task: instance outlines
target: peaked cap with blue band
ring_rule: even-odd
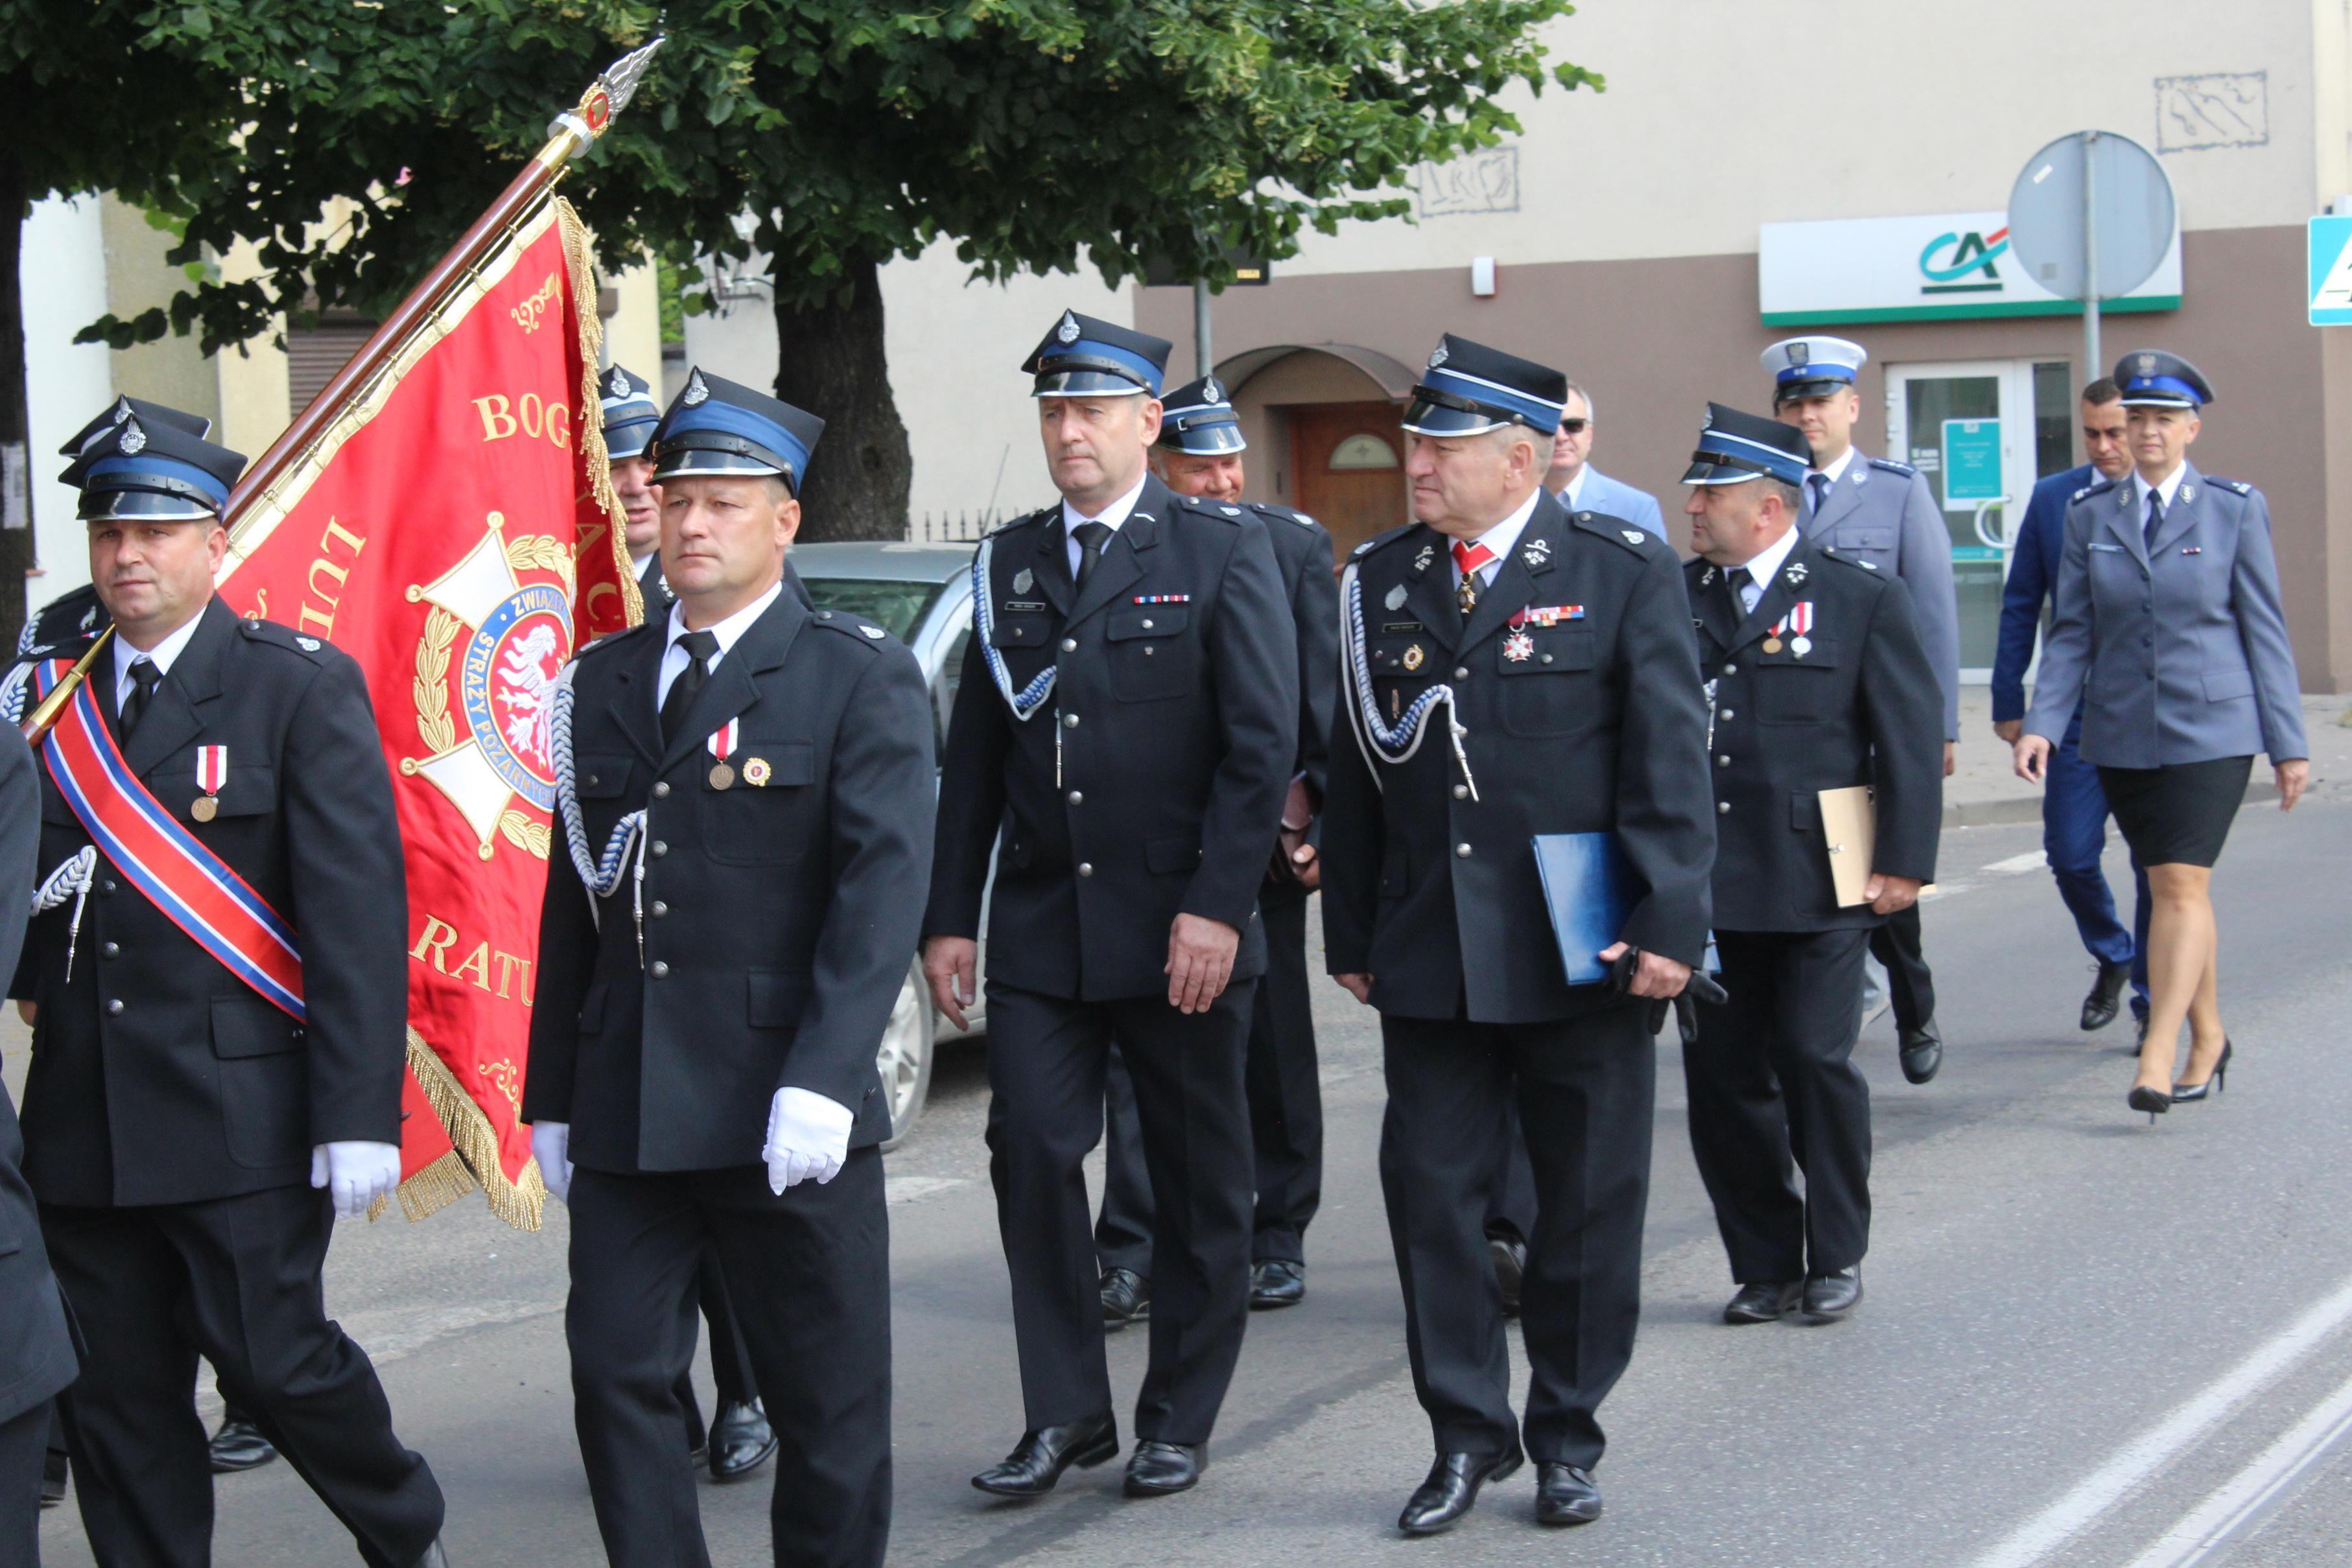
[[[599,384],[602,427],[609,460],[616,462],[644,455],[663,412],[654,398],[649,383],[616,363],[604,371]]]
[[[59,455],[75,458],[98,437],[133,415],[142,420],[150,431],[166,426],[202,438],[208,436],[212,426],[211,419],[128,396],[118,396],[114,402],[57,449]]]
[[[2210,384],[2194,365],[2178,355],[2160,350],[2137,350],[2123,356],[2116,365],[2114,378],[2122,392],[2120,401],[2124,406],[2147,406],[2196,409],[2214,401]]]
[[[1402,427],[1415,434],[1441,437],[1482,434],[1515,423],[1548,436],[1553,435],[1565,413],[1569,382],[1563,372],[1465,339],[1444,334],[1412,392]]]
[[[1159,395],[1172,344],[1168,340],[1066,310],[1020,368],[1035,378],[1032,397],[1094,395]]]
[[[656,482],[677,477],[735,476],[783,477],[795,497],[825,421],[774,398],[696,368],[653,432],[651,444]]]
[[[1811,465],[1810,447],[1801,431],[1780,421],[1748,413],[1719,403],[1709,402],[1690,466],[1681,480],[1686,485],[1709,486],[1738,484],[1767,476],[1801,486]]]
[[[1775,377],[1774,407],[1801,399],[1823,396],[1853,388],[1860,369],[1868,362],[1868,350],[1846,340],[1826,336],[1809,336],[1784,340],[1770,346],[1760,356],[1762,368]]]
[[[96,429],[87,429],[59,480],[81,490],[78,516],[89,522],[136,519],[152,521],[196,520],[218,517],[247,462],[245,455],[206,441],[198,430],[209,430],[209,422],[173,410],[158,409],[152,414],[131,411],[117,418],[111,409]]]
[[[1191,455],[1214,455],[1244,452],[1247,444],[1225,388],[1213,374],[1164,393],[1162,421],[1157,445]]]

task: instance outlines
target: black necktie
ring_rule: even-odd
[[[689,664],[675,679],[661,706],[659,718],[665,746],[673,741],[695,697],[709,681],[710,659],[718,653],[718,641],[714,632],[704,630],[685,632],[676,643],[689,655]]]
[[[1749,612],[1750,608],[1747,596],[1747,589],[1757,581],[1751,570],[1745,567],[1731,569],[1726,577],[1730,589],[1736,612],[1742,620]]]
[[[163,673],[151,660],[142,657],[132,664],[129,673],[134,687],[123,702],[120,716],[120,728],[122,738],[128,740],[149,706]]]
[[[1811,497],[1811,505],[1808,517],[1817,517],[1825,505],[1830,480],[1826,474],[1817,473],[1810,476],[1808,480]]]
[[[1113,534],[1111,527],[1098,521],[1087,521],[1077,526],[1071,534],[1080,547],[1080,555],[1076,580],[1076,587],[1082,591]]]
[[[2154,542],[2163,522],[2163,504],[2160,493],[2152,489],[2148,494],[2147,516],[2144,527],[2144,541],[2151,554],[2155,549]]]

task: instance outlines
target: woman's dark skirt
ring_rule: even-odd
[[[2243,801],[2253,758],[2244,756],[2147,768],[2098,768],[2107,804],[2139,865],[2184,864],[2211,868],[2217,862],[2235,815]]]

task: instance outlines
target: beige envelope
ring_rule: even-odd
[[[1861,905],[1871,902],[1864,890],[1873,869],[1875,831],[1875,812],[1872,789],[1866,785],[1819,790],[1818,798],[1837,903],[1842,907]],[[1921,889],[1922,898],[1937,890],[1931,883]]]

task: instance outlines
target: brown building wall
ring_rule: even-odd
[[[1767,344],[1800,329],[1762,326],[1751,254],[1505,267],[1496,297],[1481,300],[1469,294],[1467,268],[1291,277],[1226,293],[1215,301],[1214,346],[1220,361],[1267,344],[1349,343],[1420,366],[1441,331],[1452,330],[1559,367],[1591,390],[1599,406],[1593,462],[1604,472],[1658,495],[1674,532],[1681,475],[1704,403],[1711,399],[1769,413],[1769,385],[1757,361]],[[2352,329],[2322,332],[2304,319],[2304,230],[2284,227],[2188,232],[2183,239],[2184,307],[2177,312],[2108,317],[2102,340],[2105,358],[2144,345],[2181,352],[2205,371],[2219,393],[2192,455],[2201,470],[2258,485],[2270,500],[2289,622],[2305,689],[2336,692],[2352,674]],[[2082,325],[2076,318],[1824,327],[1869,349],[1858,444],[1875,454],[1884,448],[1885,365],[1977,359],[2068,361],[2082,385]],[[1151,287],[1137,291],[1136,326],[1178,342],[1170,380],[1192,376],[1189,291]],[[1252,487],[1271,494],[1275,476],[1260,470]]]

